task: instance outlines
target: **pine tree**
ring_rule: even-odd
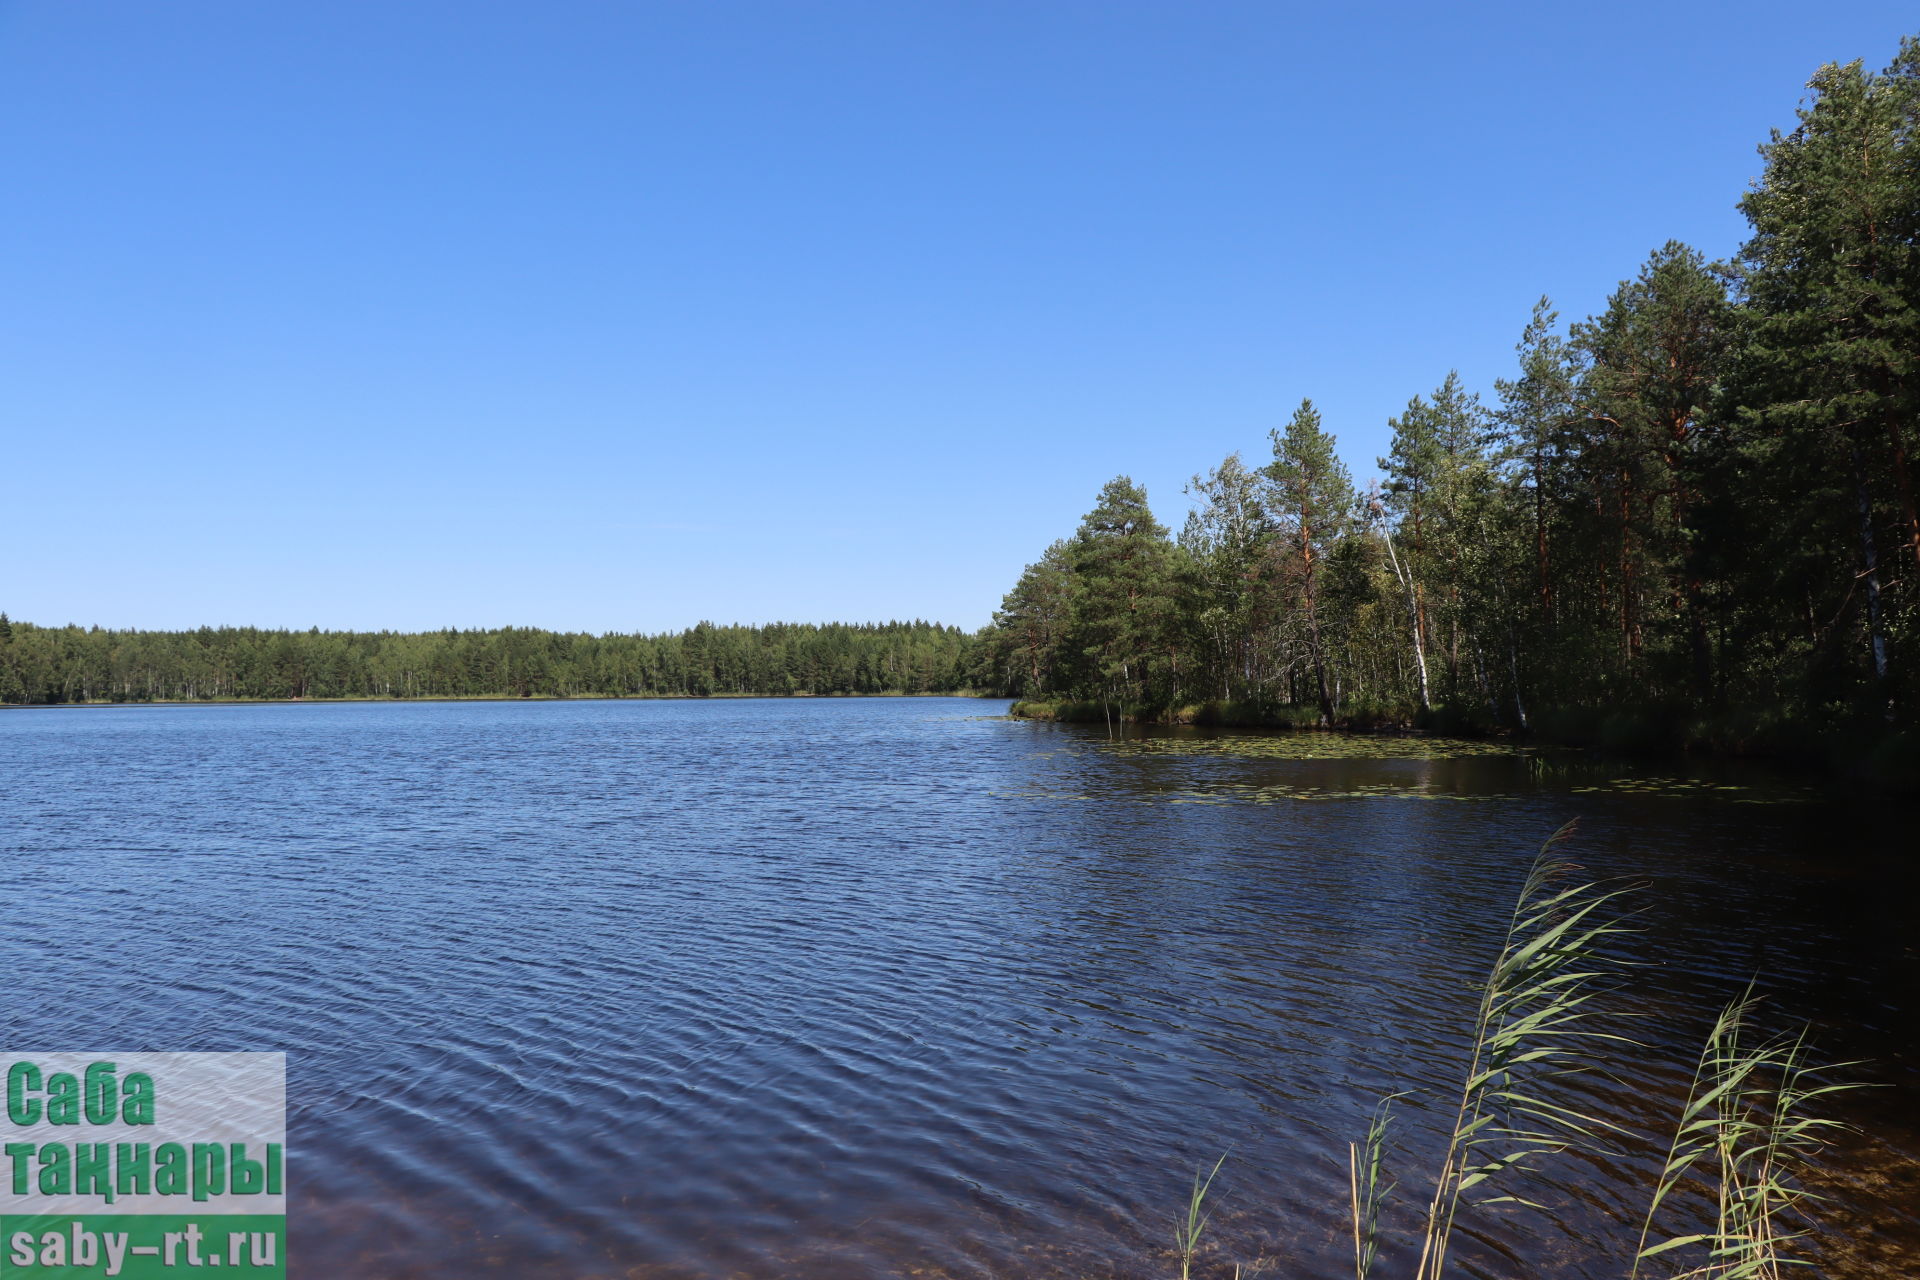
[[[1063,540],[1050,544],[1039,561],[1028,566],[995,615],[991,642],[1000,660],[1001,674],[995,684],[1011,693],[1037,698],[1057,689],[1056,663],[1071,619],[1075,584],[1070,544]]]
[[[1178,697],[1177,666],[1163,673],[1153,670],[1173,622],[1174,562],[1166,529],[1153,517],[1144,490],[1122,475],[1103,487],[1096,507],[1085,516],[1069,551],[1078,589],[1074,599],[1071,647],[1080,661],[1080,685],[1110,709],[1147,698],[1155,690],[1155,675],[1164,675],[1167,695]]]
[[[1920,60],[1920,39],[1908,37],[1886,72],[1869,74],[1858,61],[1819,68],[1795,129],[1764,144],[1765,173],[1741,203],[1755,233],[1742,250],[1751,323],[1740,369],[1746,447],[1762,482],[1777,489],[1792,476],[1819,502],[1802,505],[1791,525],[1803,546],[1786,550],[1778,587],[1848,607],[1856,581],[1872,682],[1885,716],[1893,715],[1897,659],[1892,650],[1897,618],[1913,610],[1912,584],[1920,567],[1920,529],[1912,473],[1913,422],[1920,409]]]
[[[1634,279],[1621,283],[1601,316],[1577,328],[1576,339],[1591,360],[1583,386],[1588,420],[1597,428],[1593,457],[1605,457],[1614,479],[1619,552],[1618,594],[1623,652],[1630,662],[1641,654],[1649,625],[1684,634],[1694,692],[1704,699],[1712,685],[1701,559],[1693,524],[1711,448],[1705,416],[1722,374],[1732,318],[1723,274],[1710,267],[1698,252],[1679,242],[1670,242],[1652,254]]]
[[[1323,724],[1333,722],[1336,708],[1328,673],[1327,649],[1319,612],[1319,585],[1323,562],[1347,531],[1355,502],[1350,475],[1336,454],[1334,437],[1323,430],[1321,416],[1310,400],[1303,400],[1284,431],[1270,432],[1275,457],[1265,470],[1272,492],[1269,505],[1282,523],[1282,537],[1294,564]]]
[[[1503,443],[1508,455],[1520,463],[1529,514],[1534,566],[1534,593],[1540,623],[1551,629],[1554,613],[1554,581],[1551,549],[1556,470],[1569,446],[1569,433],[1580,412],[1576,404],[1581,361],[1574,347],[1555,332],[1558,316],[1547,297],[1541,296],[1516,347],[1521,367],[1517,379],[1495,381],[1502,404],[1496,415],[1505,437]]]

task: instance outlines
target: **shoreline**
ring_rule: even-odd
[[[1447,737],[1536,747],[1587,750],[1641,758],[1740,760],[1764,762],[1891,794],[1920,794],[1920,740],[1901,733],[1878,739],[1848,737],[1845,733],[1800,731],[1778,724],[1756,725],[1729,719],[1670,720],[1645,709],[1621,708],[1606,716],[1544,712],[1531,717],[1527,729],[1490,725],[1469,717],[1448,715],[1444,707],[1427,716],[1381,714],[1322,725],[1315,705],[1210,702],[1172,707],[1113,709],[1111,723],[1162,729],[1250,730],[1279,733],[1339,733],[1366,736]],[[1008,708],[1008,718],[1035,722],[1098,725],[1108,720],[1099,702],[1020,699]]]
[[[943,692],[886,691],[871,693],[849,692],[818,693],[808,692],[783,693],[643,694],[619,695],[593,694],[574,695],[536,694],[520,695],[498,694],[336,697],[164,699],[95,700],[33,703],[0,703],[0,712],[47,710],[158,707],[323,705],[376,703],[403,704],[470,702],[585,702],[856,699],[952,698],[993,699],[1004,695],[966,690]]]

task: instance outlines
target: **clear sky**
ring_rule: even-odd
[[[1537,295],[1583,317],[1669,237],[1725,256],[1743,236],[1735,203],[1818,63],[1862,57],[1879,68],[1920,18],[1911,2],[1559,5],[960,2],[352,2],[0,0],[0,609],[33,621],[165,628],[219,623],[399,629],[516,624],[592,630],[671,630],[702,620],[929,618],[983,624],[1023,564],[1073,528],[1106,478],[1130,473],[1177,528],[1186,478],[1237,449],[1255,461],[1303,395],[1318,401],[1360,480],[1386,445],[1385,419],[1454,368],[1489,396]]]

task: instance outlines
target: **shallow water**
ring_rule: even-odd
[[[1812,1020],[1821,1052],[1885,1087],[1844,1096],[1837,1110],[1856,1125],[1819,1183],[1836,1200],[1818,1242],[1829,1277],[1920,1275],[1920,876],[1903,814],[1748,767],[1635,766],[1471,743],[1181,732],[1109,743],[1101,730],[995,720],[1000,702],[879,700],[394,704],[31,710],[0,714],[0,848],[8,909],[0,936],[5,1044],[14,1049],[287,1050],[293,1275],[314,1277],[1153,1276],[1172,1274],[1171,1229],[1196,1168],[1228,1152],[1200,1275],[1348,1276],[1346,1149],[1381,1094],[1407,1088],[1396,1171],[1409,1189],[1388,1225],[1408,1220],[1481,973],[1534,847],[1565,820],[1582,820],[1572,854],[1596,874],[1641,882],[1628,1007],[1645,1050],[1573,1096],[1633,1131],[1665,1123],[1713,1011],[1758,971],[1780,1024]],[[1623,1275],[1652,1156],[1635,1145],[1609,1156],[1565,1156],[1526,1191],[1547,1208],[1474,1213],[1459,1257],[1470,1274],[1579,1278]]]

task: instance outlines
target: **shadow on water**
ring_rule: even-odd
[[[1819,1181],[1833,1200],[1819,1245],[1829,1277],[1894,1277],[1920,1272],[1920,959],[1912,929],[1920,891],[1901,814],[1744,764],[1657,766],[1446,740],[1162,731],[1110,741],[1098,730],[978,718],[977,702],[736,702],[164,708],[0,716],[0,841],[11,908],[0,942],[7,1042],[34,1048],[287,1049],[295,1274],[392,1277],[1157,1276],[1175,1273],[1171,1232],[1194,1172],[1229,1150],[1197,1276],[1266,1261],[1273,1276],[1350,1276],[1345,1154],[1380,1094],[1410,1087],[1400,1174],[1411,1182],[1436,1156],[1439,1102],[1462,1062],[1474,991],[1527,862],[1545,834],[1579,816],[1578,858],[1595,874],[1643,883],[1629,1004],[1647,1050],[1616,1080],[1584,1080],[1581,1101],[1636,1132],[1666,1125],[1713,1011],[1760,971],[1780,1021],[1811,1020],[1824,1057],[1869,1059],[1870,1089],[1837,1104],[1854,1126]],[[1547,1210],[1476,1215],[1459,1249],[1464,1275],[1619,1276],[1655,1156],[1634,1148],[1611,1158],[1570,1157],[1531,1193]]]

